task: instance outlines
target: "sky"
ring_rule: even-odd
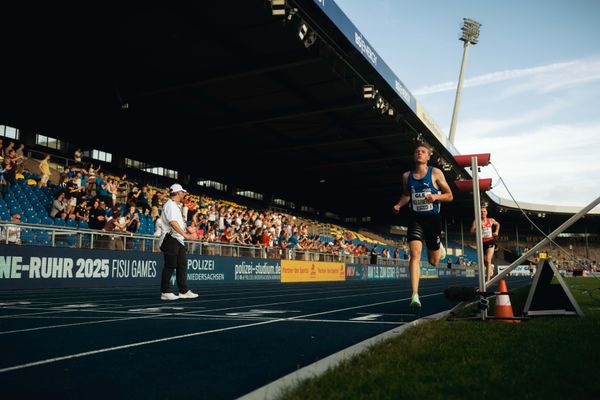
[[[600,196],[600,22],[600,1],[594,0],[499,0],[455,1],[439,0],[406,1],[402,0],[334,0],[446,134],[449,132],[464,43],[458,39],[463,18],[470,18],[482,23],[479,43],[470,47],[454,143],[460,154],[491,153],[491,161],[517,201],[532,203],[583,207]],[[492,177],[494,186],[492,193],[503,198],[509,198],[492,166],[482,168],[480,177]]]

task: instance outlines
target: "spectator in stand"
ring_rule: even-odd
[[[127,176],[125,173],[121,178],[116,185],[117,187],[117,202],[122,203],[127,203],[127,196],[130,190],[130,184],[127,180]]]
[[[154,227],[155,225],[154,233],[154,237],[157,238],[154,242],[154,251],[159,253],[160,249],[160,244],[162,241],[164,235],[168,231],[163,225],[162,218],[158,215],[154,217]]]
[[[4,157],[4,153],[3,140],[4,139],[0,138],[0,158],[3,159]]]
[[[6,243],[21,244],[21,228],[17,226],[6,226],[0,233],[0,243]],[[19,213],[12,214],[11,221],[12,224],[17,224],[21,222],[21,217]]]
[[[14,142],[12,141],[10,141],[8,145],[4,149],[3,155],[5,158],[10,156],[10,152],[14,150]]]
[[[116,205],[117,204],[118,186],[114,179],[111,178],[107,180],[107,189],[108,195],[111,199],[112,205]]]
[[[192,222],[186,227],[186,230],[190,237],[189,240],[197,241],[198,239],[198,229],[196,224]]]
[[[81,173],[77,171],[77,173],[67,184],[67,191],[70,195],[71,200],[69,205],[73,207],[73,208],[82,201],[84,189],[81,185]]]
[[[295,249],[298,244],[299,239],[298,238],[298,232],[294,232],[289,238],[287,242],[288,242],[288,244],[287,248],[291,250]]]
[[[113,217],[108,220],[102,229],[103,230],[109,232],[117,232],[119,233],[126,232],[126,225],[124,220],[121,216],[119,211],[115,210],[113,213]],[[124,246],[123,237],[110,235],[111,236],[108,242],[108,248],[112,250],[124,250]]]
[[[90,163],[87,169],[89,177],[91,178],[95,178],[100,171],[101,167],[99,164],[97,168],[94,168],[94,164],[92,163]]]
[[[162,193],[163,192],[156,190],[151,199],[151,207],[152,209],[151,214],[152,218],[154,218],[159,215],[159,211],[158,210],[163,196]]]
[[[233,239],[233,230],[231,227],[227,227],[223,232],[221,236],[221,242],[226,243],[231,243]]]
[[[65,193],[61,191],[61,193],[60,191],[53,202],[52,207],[52,208],[49,215],[53,218],[57,217],[58,214],[61,213],[65,212],[67,208],[67,204],[65,201]]]
[[[145,215],[148,215],[151,210],[151,208],[149,202],[150,197],[149,190],[150,190],[148,186],[144,186],[139,194],[139,196],[137,200],[137,205]]]
[[[241,244],[249,245],[253,244],[253,239],[249,229],[248,226],[246,226],[242,228],[240,238],[241,242],[244,242]]]
[[[66,218],[68,219],[66,220],[74,221],[76,222],[77,221],[77,217],[75,213],[73,212],[71,213],[69,213]]]
[[[138,199],[140,195],[140,193],[137,187],[133,187],[131,191],[131,192],[128,193],[127,198],[127,204],[131,206],[132,205],[137,207],[138,201]]]
[[[59,179],[57,186],[61,189],[60,190],[66,193],[67,191],[67,185],[69,178],[68,176],[61,176]]]
[[[370,252],[370,264],[377,264],[378,254],[379,256],[378,248],[377,244],[376,246],[375,244]]]
[[[396,245],[394,251],[393,259],[394,257],[394,259],[398,259],[399,258],[400,250],[398,245]]]
[[[82,189],[82,195],[85,196],[88,194],[89,190],[88,186],[89,180],[89,178],[87,174],[87,170],[81,168],[78,172],[80,179],[79,185]]]
[[[82,160],[82,152],[80,148],[77,148],[74,152],[74,159],[75,163],[74,165],[76,169],[80,169],[83,167]]]
[[[50,155],[46,154],[44,158],[40,161],[39,166],[39,170],[41,174],[41,180],[40,178],[41,185],[42,187],[46,187],[51,173],[49,165]]]
[[[20,144],[18,148],[15,151],[18,160],[16,169],[18,173],[22,172],[24,168],[24,162],[26,159],[24,152],[25,145],[24,144]]]
[[[139,215],[135,207],[130,205],[129,209],[129,213],[125,214],[126,227],[126,231],[131,232],[129,233],[135,234],[139,228],[141,224],[139,217]]]
[[[191,204],[192,204],[189,193],[184,196],[182,203],[182,214],[184,221],[188,221],[188,212],[189,214]]]
[[[95,198],[91,209],[89,212],[89,228],[92,229],[101,230],[104,226],[106,222],[106,211],[100,205],[100,200],[97,198]]]
[[[89,208],[86,200],[82,200],[79,204],[75,209],[75,214],[78,221],[90,222],[89,221]]]
[[[196,214],[199,210],[198,204],[192,199],[190,199],[190,203],[188,206],[188,215],[192,217]]]
[[[202,215],[198,221],[197,222],[199,229],[200,229],[206,234],[208,231],[208,220],[206,215]]]
[[[96,182],[97,180],[97,175],[99,172],[101,167],[99,164],[98,168],[94,168],[94,164],[90,163],[87,169],[84,170],[87,175],[88,187],[88,197],[94,197],[98,196],[98,187]]]
[[[208,214],[208,222],[212,224],[218,221],[219,217],[218,213],[215,206],[213,205],[211,206],[210,206]]]
[[[10,149],[7,156],[10,160],[16,173],[20,171],[23,162],[23,158],[22,156],[18,156],[16,150],[12,149]]]
[[[196,224],[192,222],[188,222],[188,224],[186,228],[186,232],[188,233],[190,242],[186,243],[188,244],[188,253],[193,254],[195,253],[197,247],[197,243],[194,243],[199,240],[198,231]]]
[[[59,175],[59,182],[63,182],[65,177],[68,178],[72,177],[71,171],[69,167],[64,167],[63,172],[62,171]]]
[[[98,197],[107,205],[111,208],[113,204],[112,199],[112,194],[108,192],[109,187],[108,183],[105,179],[104,173],[100,172],[96,178],[96,189]]]
[[[9,181],[14,173],[13,167],[9,158],[4,158],[0,165],[0,192],[4,198],[8,189]]]

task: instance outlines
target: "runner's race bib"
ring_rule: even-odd
[[[432,193],[430,189],[426,189],[421,192],[416,192],[412,191],[411,196],[412,203],[413,207],[413,211],[419,212],[432,211],[433,209],[433,204],[426,201],[426,196]]]
[[[492,232],[492,228],[490,227],[482,227],[482,238],[492,238],[493,236]]]

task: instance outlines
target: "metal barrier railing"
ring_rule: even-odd
[[[110,232],[99,230],[22,223],[0,222],[0,244],[13,244],[85,249],[102,249],[128,251],[158,252],[158,237],[117,232]],[[298,249],[285,249],[278,247],[228,244],[219,242],[197,241],[186,241],[188,254],[199,255],[280,259],[310,261],[337,262],[364,264],[370,264],[370,256],[357,256],[340,252],[320,252]],[[408,266],[408,260],[378,257],[377,265],[391,265]]]

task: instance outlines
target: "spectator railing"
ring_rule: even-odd
[[[158,237],[147,235],[139,235],[123,232],[111,232],[100,230],[63,227],[23,223],[0,222],[0,243],[69,248],[153,252],[158,252]],[[342,262],[361,264],[369,264],[370,256],[357,256],[340,252],[320,252],[301,249],[285,249],[277,247],[231,244],[219,242],[197,241],[186,240],[188,254],[198,255],[261,258],[296,260],[307,261]],[[377,265],[395,265],[408,266],[408,260],[378,257]]]

